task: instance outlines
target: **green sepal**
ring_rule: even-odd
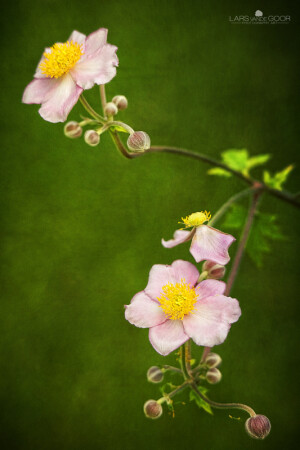
[[[290,173],[293,169],[294,167],[293,165],[289,165],[284,169],[282,171],[278,172],[272,177],[270,173],[268,171],[264,171],[263,175],[263,179],[264,183],[270,187],[278,190],[282,190],[282,186],[287,180]]]
[[[113,131],[116,131],[125,133],[130,134],[127,132],[129,131],[124,128],[118,125],[119,126],[113,126],[109,128]]]
[[[226,170],[218,167],[216,167],[211,169],[206,172],[210,175],[214,175],[227,177],[227,178],[232,176],[232,174]]]
[[[212,415],[213,415],[213,412],[210,405],[201,398],[192,390],[191,390],[189,394],[189,400],[191,401],[195,401],[199,408],[203,409],[204,410],[208,413]],[[208,389],[202,386],[198,386],[198,390],[204,395],[207,393]]]

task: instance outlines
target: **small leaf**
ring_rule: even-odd
[[[227,177],[227,178],[232,176],[232,174],[226,170],[223,169],[218,167],[216,167],[211,169],[206,172],[210,175],[214,175]]]
[[[278,190],[282,190],[282,186],[287,180],[290,173],[293,169],[294,167],[293,165],[289,165],[284,169],[282,171],[278,172],[272,177],[269,172],[265,171],[263,175],[263,179],[265,184],[273,188]]]
[[[213,413],[210,405],[206,402],[193,391],[191,390],[189,395],[190,401],[195,401],[198,406],[198,407],[203,409],[210,414],[213,415]],[[202,387],[203,386],[198,386],[199,391],[203,394],[204,394],[204,396],[207,391],[207,389]]]
[[[126,129],[121,126],[112,126],[111,129],[113,131],[123,132],[128,134],[128,131]]]
[[[230,150],[225,151],[221,154],[223,162],[230,168],[241,172],[242,171],[247,168],[248,155],[248,151],[245,149],[238,150],[234,149]]]
[[[254,167],[265,164],[271,157],[271,155],[269,154],[260,154],[262,155],[257,155],[252,157],[248,159],[247,164],[247,169],[249,170]]]

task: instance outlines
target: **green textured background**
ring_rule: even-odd
[[[244,187],[241,181],[207,177],[207,167],[194,161],[170,155],[149,155],[129,162],[118,154],[108,136],[103,136],[100,147],[90,148],[81,140],[71,141],[62,136],[63,125],[44,122],[37,113],[38,107],[21,104],[22,92],[31,79],[44,47],[67,39],[73,28],[87,34],[102,26],[109,29],[109,42],[117,45],[120,64],[117,76],[107,87],[108,97],[124,93],[129,99],[129,109],[118,116],[136,129],[148,131],[153,144],[171,144],[207,153],[215,158],[223,149],[247,147],[253,154],[271,152],[275,154],[269,166],[274,172],[297,160],[297,34],[298,15],[291,2],[235,2],[162,0],[158,1],[22,1],[8,2],[2,12],[2,107],[1,194],[2,230],[1,371],[1,437],[4,449],[44,450],[49,449],[206,449],[296,449],[298,413],[297,397],[298,325],[299,314],[297,232],[299,215],[296,209],[273,198],[266,197],[262,205],[266,211],[277,213],[289,240],[275,245],[260,272],[245,255],[238,280],[232,294],[239,299],[243,313],[224,344],[217,349],[224,359],[222,383],[211,389],[210,394],[215,400],[244,402],[271,419],[273,430],[267,441],[259,442],[246,437],[243,426],[245,414],[234,411],[216,411],[212,418],[192,404],[176,406],[174,419],[166,413],[159,421],[146,420],[141,409],[146,399],[159,397],[157,386],[147,384],[145,373],[151,364],[174,363],[174,356],[163,358],[151,348],[146,331],[134,327],[124,320],[123,306],[146,284],[149,270],[154,263],[170,263],[177,258],[192,260],[186,245],[168,251],[160,245],[161,237],[170,238],[181,216],[202,208],[215,212],[228,197]],[[262,26],[231,25],[228,15],[253,14],[257,7],[267,14],[290,14],[293,20],[290,25]],[[100,108],[97,88],[87,93],[95,108]],[[296,170],[286,188],[297,191]],[[78,104],[70,114],[70,119],[77,119],[82,110]],[[241,417],[242,421],[229,420],[228,413]]]

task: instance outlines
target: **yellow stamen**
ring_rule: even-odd
[[[205,211],[198,212],[190,214],[190,215],[185,217],[184,219],[182,216],[182,222],[177,222],[179,223],[183,223],[185,226],[185,228],[194,227],[196,227],[211,219],[211,214],[205,210]]]
[[[174,320],[183,320],[184,316],[190,313],[194,308],[195,304],[197,301],[197,293],[195,292],[195,288],[191,287],[183,280],[180,281],[182,282],[174,284],[168,283],[162,287],[163,294],[158,299],[160,303],[160,306],[168,317],[169,319]]]
[[[82,49],[82,45],[79,45],[76,41],[75,43],[67,41],[66,43],[57,43],[52,46],[49,53],[45,51],[43,55],[45,58],[39,67],[42,73],[52,78],[58,78],[67,73],[71,69],[72,69],[83,53]]]

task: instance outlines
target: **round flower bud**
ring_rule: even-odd
[[[205,261],[202,267],[203,272],[206,271],[208,272],[207,277],[207,279],[215,279],[217,280],[223,278],[225,274],[225,267],[212,261]]]
[[[142,152],[145,150],[149,149],[151,144],[149,135],[146,133],[142,131],[137,131],[132,134],[129,137],[127,141],[127,145],[130,150],[137,152]]]
[[[118,113],[118,109],[115,103],[111,102],[109,102],[105,105],[104,110],[105,114],[108,116],[113,116],[117,114]]]
[[[123,110],[127,108],[128,106],[128,101],[126,97],[122,95],[118,95],[114,97],[113,96],[112,102],[117,106],[118,110]]]
[[[100,141],[100,137],[98,133],[94,130],[87,130],[84,135],[84,139],[87,144],[91,146],[96,146],[98,145]]]
[[[215,368],[219,366],[221,364],[222,360],[220,356],[218,354],[214,353],[209,353],[205,360],[205,365],[211,369],[211,368]]]
[[[208,370],[206,374],[206,380],[211,384],[215,384],[221,381],[222,375],[218,368],[212,368]]]
[[[163,410],[162,407],[157,401],[153,400],[148,400],[144,405],[144,412],[147,418],[155,419],[159,418],[162,414]]]
[[[153,366],[149,368],[147,372],[147,377],[148,381],[154,383],[158,383],[162,381],[164,376],[164,375],[160,368],[156,366]]]
[[[82,134],[82,129],[78,122],[74,121],[69,121],[64,127],[64,132],[65,136],[66,136],[73,139],[75,138],[79,138]]]
[[[271,428],[271,424],[269,420],[266,416],[262,415],[255,415],[255,416],[248,418],[246,422],[245,423],[245,428],[248,434],[252,437],[256,439],[264,439],[270,432]]]

